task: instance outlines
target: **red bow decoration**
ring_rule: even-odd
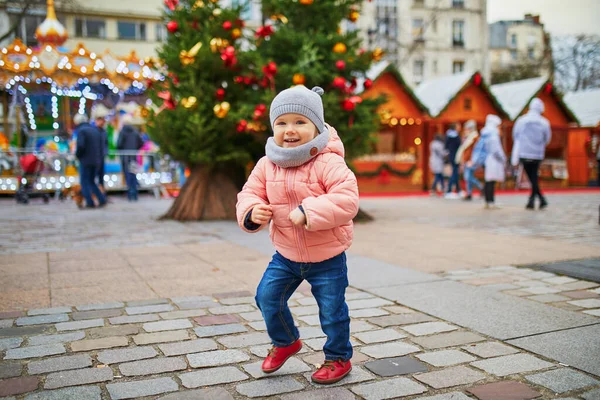
[[[167,91],[163,91],[158,93],[158,97],[164,100],[164,102],[157,113],[158,114],[159,113],[165,108],[172,110],[176,109],[176,103],[172,96],[171,92]]]
[[[179,3],[179,0],[165,0],[164,3],[169,9],[170,11],[174,11],[176,7]]]
[[[263,26],[262,26],[257,29],[255,34],[257,38],[261,38],[259,37],[265,38],[271,35],[274,31],[272,27],[273,26],[267,25]]]
[[[276,63],[271,61],[267,65],[263,67],[263,73],[268,77],[273,77],[277,72],[277,67]]]
[[[237,132],[241,133],[247,130],[248,123],[246,120],[242,120],[238,123],[237,128]]]
[[[266,111],[266,105],[264,104],[260,104],[256,106],[253,114],[253,118],[254,120],[258,120],[263,116]]]

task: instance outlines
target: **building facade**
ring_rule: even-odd
[[[548,34],[544,31],[544,26],[540,21],[540,17],[536,15],[526,14],[524,20],[504,21],[498,21],[489,25],[490,46],[489,51],[492,75],[499,77],[494,80],[502,79],[501,75],[506,75],[507,80],[519,79],[549,74],[551,70],[550,62],[552,57]],[[512,76],[520,70],[533,76]]]
[[[388,60],[396,64],[407,81],[414,86],[426,80],[467,71],[480,71],[486,80],[490,77],[490,69],[488,58],[488,27],[486,18],[487,10],[487,0],[375,0],[371,2],[365,2],[357,26],[360,30],[363,41],[369,49],[381,48],[386,52]]]

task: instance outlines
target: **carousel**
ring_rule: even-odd
[[[146,113],[149,101],[144,94],[148,86],[164,78],[150,58],[139,59],[133,50],[127,57],[114,56],[108,49],[102,54],[91,53],[81,42],[73,50],[61,46],[67,39],[67,31],[56,18],[53,0],[47,0],[47,18],[36,30],[37,47],[26,47],[18,37],[8,46],[0,50],[0,87],[2,98],[0,137],[0,194],[10,194],[18,192],[20,186],[29,179],[33,189],[40,191],[57,192],[78,184],[79,179],[74,152],[76,131],[71,123],[76,113],[85,114],[92,119],[99,117],[106,118],[109,149],[104,178],[106,190],[117,190],[124,187],[118,155],[115,146],[123,118],[128,115],[128,122],[134,121],[143,133]],[[140,172],[138,176],[141,188],[170,182],[170,176],[159,171],[157,159],[148,155],[158,150],[145,135],[146,143],[143,149],[148,156],[140,155]],[[28,171],[23,164],[23,157],[33,155],[38,159],[37,167]]]

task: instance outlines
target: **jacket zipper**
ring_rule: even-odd
[[[295,240],[300,256],[303,262],[308,262],[308,260],[305,242],[304,232],[300,230],[303,228],[298,228],[293,224],[293,228]],[[295,168],[293,171],[294,172],[286,171],[288,179],[287,182],[287,188],[286,186],[288,197],[289,199],[294,201],[298,206],[299,204],[298,199],[293,189],[294,178],[297,172]]]

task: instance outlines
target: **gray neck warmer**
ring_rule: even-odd
[[[305,163],[317,155],[327,146],[329,139],[329,132],[326,127],[318,136],[309,142],[294,148],[285,148],[278,146],[275,142],[273,137],[268,138],[265,148],[266,150],[266,155],[271,162],[282,168],[297,167]]]

